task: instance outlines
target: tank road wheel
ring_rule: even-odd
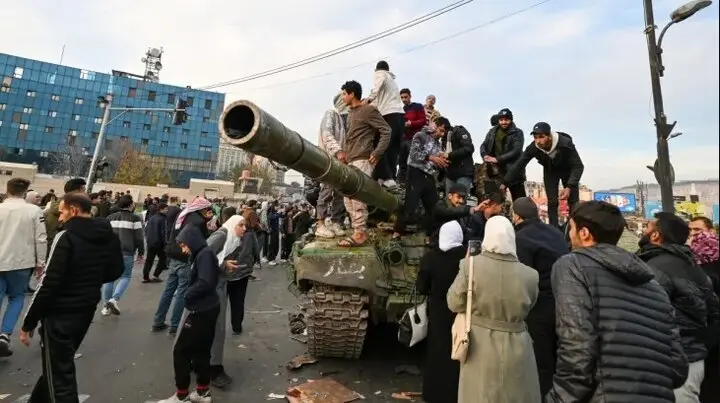
[[[308,335],[308,352],[315,357],[330,357],[335,358],[358,359],[362,351],[367,330],[369,312],[367,308],[369,297],[361,290],[357,289],[337,287],[321,284],[314,284],[309,293],[310,300],[307,325]]]

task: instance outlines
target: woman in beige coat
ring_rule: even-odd
[[[474,257],[474,269],[472,309],[469,351],[465,363],[461,365],[458,403],[541,403],[541,398],[537,369],[531,339],[526,327],[525,320],[538,295],[538,272],[520,263],[517,258],[514,229],[508,218],[496,216],[487,221],[481,254]],[[458,313],[465,312],[468,283],[468,257],[460,262],[460,270],[447,295],[449,310]]]

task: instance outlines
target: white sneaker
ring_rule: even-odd
[[[274,266],[278,263],[274,260],[270,261],[267,263],[271,266]]]
[[[179,399],[176,394],[166,399],[158,401],[157,403],[189,403],[194,402],[190,399],[190,395],[189,395],[184,399]]]
[[[335,223],[331,223],[329,227],[329,230],[333,232],[336,237],[341,237],[345,235],[346,233],[345,231],[339,224]]]
[[[193,391],[188,397],[191,403],[210,403],[212,402],[212,398],[210,394],[209,393],[205,396],[201,396],[196,392],[198,391]]]
[[[105,304],[105,308],[109,309],[112,314],[116,315],[120,315],[120,311],[119,308],[118,303],[115,299],[111,299]]]
[[[335,233],[328,225],[319,225],[315,231],[315,235],[320,238],[334,238],[336,234]]]
[[[262,259],[261,257],[261,262],[263,263],[267,263],[268,261],[268,259],[264,257]]]
[[[281,263],[285,263],[288,261],[285,259],[280,259],[280,263],[283,264]]]
[[[104,316],[110,316],[111,314],[110,310],[106,307],[103,307],[101,311],[101,314]]]

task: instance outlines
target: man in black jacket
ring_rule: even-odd
[[[91,213],[92,202],[85,195],[69,193],[64,196],[59,207],[63,228],[54,239],[50,255],[47,260],[44,274],[35,292],[23,322],[20,338],[23,344],[28,345],[35,329],[40,324],[43,373],[36,383],[29,400],[33,402],[48,402],[69,403],[78,401],[77,383],[75,374],[74,357],[92,321],[97,305],[101,298],[100,291],[102,284],[113,281],[120,277],[124,269],[119,240],[106,220],[92,218]]]
[[[143,283],[150,283],[163,282],[159,277],[161,272],[167,269],[167,261],[165,252],[166,230],[166,216],[168,209],[168,205],[161,201],[157,206],[157,213],[148,220],[145,228],[147,248],[147,254],[143,270]],[[158,263],[151,279],[150,273],[156,256],[158,259]]]
[[[707,356],[706,336],[720,325],[720,309],[717,297],[713,291],[710,280],[701,268],[694,264],[692,252],[685,243],[690,233],[687,223],[673,213],[662,212],[655,214],[655,219],[649,223],[641,241],[641,246],[637,255],[652,268],[659,283],[666,291],[675,310],[675,318],[680,330],[683,348],[689,363],[689,372],[687,380],[683,386],[675,391],[677,402],[699,402],[699,394],[704,372],[704,361]]]
[[[515,126],[512,113],[509,109],[504,108],[491,118],[491,127],[486,136],[480,148],[480,153],[484,163],[488,165],[485,170],[488,180],[501,181],[503,178],[519,160],[522,154],[524,139],[523,131]],[[526,196],[525,187],[525,166],[508,186],[513,200]],[[492,125],[495,116],[497,119],[497,125]]]
[[[118,201],[117,206],[120,210],[114,213],[110,214],[107,218],[113,230],[120,240],[125,269],[119,280],[104,285],[103,291],[104,307],[101,312],[104,316],[112,314],[119,315],[120,313],[118,302],[124,294],[130,283],[135,260],[135,253],[137,252],[139,261],[144,254],[144,239],[141,218],[133,212],[134,208],[134,203],[131,195],[124,195]]]
[[[165,281],[165,287],[159,301],[152,328],[152,332],[159,332],[169,328],[165,321],[174,299],[174,303],[171,317],[169,333],[172,335],[176,334],[180,321],[184,305],[185,292],[187,291],[191,263],[186,255],[182,251],[176,241],[178,234],[187,226],[196,226],[206,240],[209,235],[207,223],[214,215],[211,203],[206,199],[198,197],[177,215],[176,219],[167,229],[168,235],[165,252],[168,259],[169,272]]]
[[[513,201],[513,222],[515,226],[517,255],[520,262],[538,271],[539,277],[539,294],[535,304],[529,313],[526,321],[533,343],[540,384],[541,394],[545,395],[551,389],[556,359],[555,302],[552,291],[551,280],[552,267],[559,258],[570,251],[563,235],[558,228],[544,223],[539,218],[537,205],[529,198],[523,197]]]
[[[485,224],[490,217],[500,214],[502,210],[502,196],[496,193],[491,194],[477,206],[472,207],[465,204],[467,194],[463,185],[456,184],[449,190],[448,194],[444,200],[440,200],[435,206],[432,213],[434,225],[434,231],[431,237],[431,243],[435,244],[437,242],[440,228],[445,223],[456,220],[460,223],[463,229],[465,242],[472,240],[482,240],[484,237],[484,232]]]
[[[220,303],[217,291],[220,271],[216,253],[208,247],[205,236],[197,226],[190,225],[183,228],[175,240],[183,254],[187,255],[192,260],[192,268],[189,275],[189,283],[184,300],[185,308],[179,331],[173,347],[173,361],[176,389],[176,394],[157,403],[211,402],[210,383],[211,379],[210,366],[211,348],[214,337],[217,319],[220,312]],[[192,371],[196,373],[196,389],[193,393],[189,392]]]
[[[440,142],[443,153],[443,157],[448,160],[448,164],[445,168],[445,192],[448,193],[450,188],[457,184],[464,186],[467,193],[471,190],[473,185],[474,165],[472,155],[474,151],[474,147],[470,133],[461,125],[451,126],[450,121],[444,117],[440,117],[434,123],[436,124],[437,136],[441,138]]]
[[[578,205],[570,215],[570,233],[572,252],[560,258],[553,266],[551,285],[556,303],[557,359],[552,389],[546,396],[547,403],[582,402],[620,402],[647,403],[676,402],[673,390],[684,383],[688,368],[673,315],[673,308],[665,291],[654,279],[653,271],[636,256],[616,246],[625,229],[626,222],[618,208],[604,201],[589,201]]]
[[[540,122],[534,126],[532,134],[535,141],[527,147],[514,165],[504,177],[503,184],[508,187],[524,177],[527,164],[533,159],[537,159],[538,163],[543,166],[543,175],[544,185],[548,201],[547,206],[549,223],[558,227],[558,215],[559,199],[568,200],[570,212],[579,200],[579,183],[584,170],[584,166],[570,135],[565,133],[553,131],[548,123]],[[562,182],[563,190],[559,193],[559,182]]]

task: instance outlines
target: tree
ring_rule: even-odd
[[[149,156],[136,150],[128,144],[122,150],[112,182],[133,185],[141,185],[154,186],[158,184],[166,184],[171,182],[171,178],[169,172],[160,164],[152,161]]]
[[[81,141],[68,142],[67,144],[58,151],[49,153],[50,171],[52,174],[73,177],[85,176],[87,174],[92,156],[83,147]]]
[[[242,181],[241,179],[243,171],[247,170],[250,171],[250,177],[255,178],[262,179],[262,183],[259,189],[259,194],[271,194],[273,189],[273,184],[275,177],[275,169],[271,166],[260,164],[253,164],[249,162],[248,163],[238,164],[229,170],[218,175],[218,179],[230,181],[235,183],[235,190],[239,191]]]

